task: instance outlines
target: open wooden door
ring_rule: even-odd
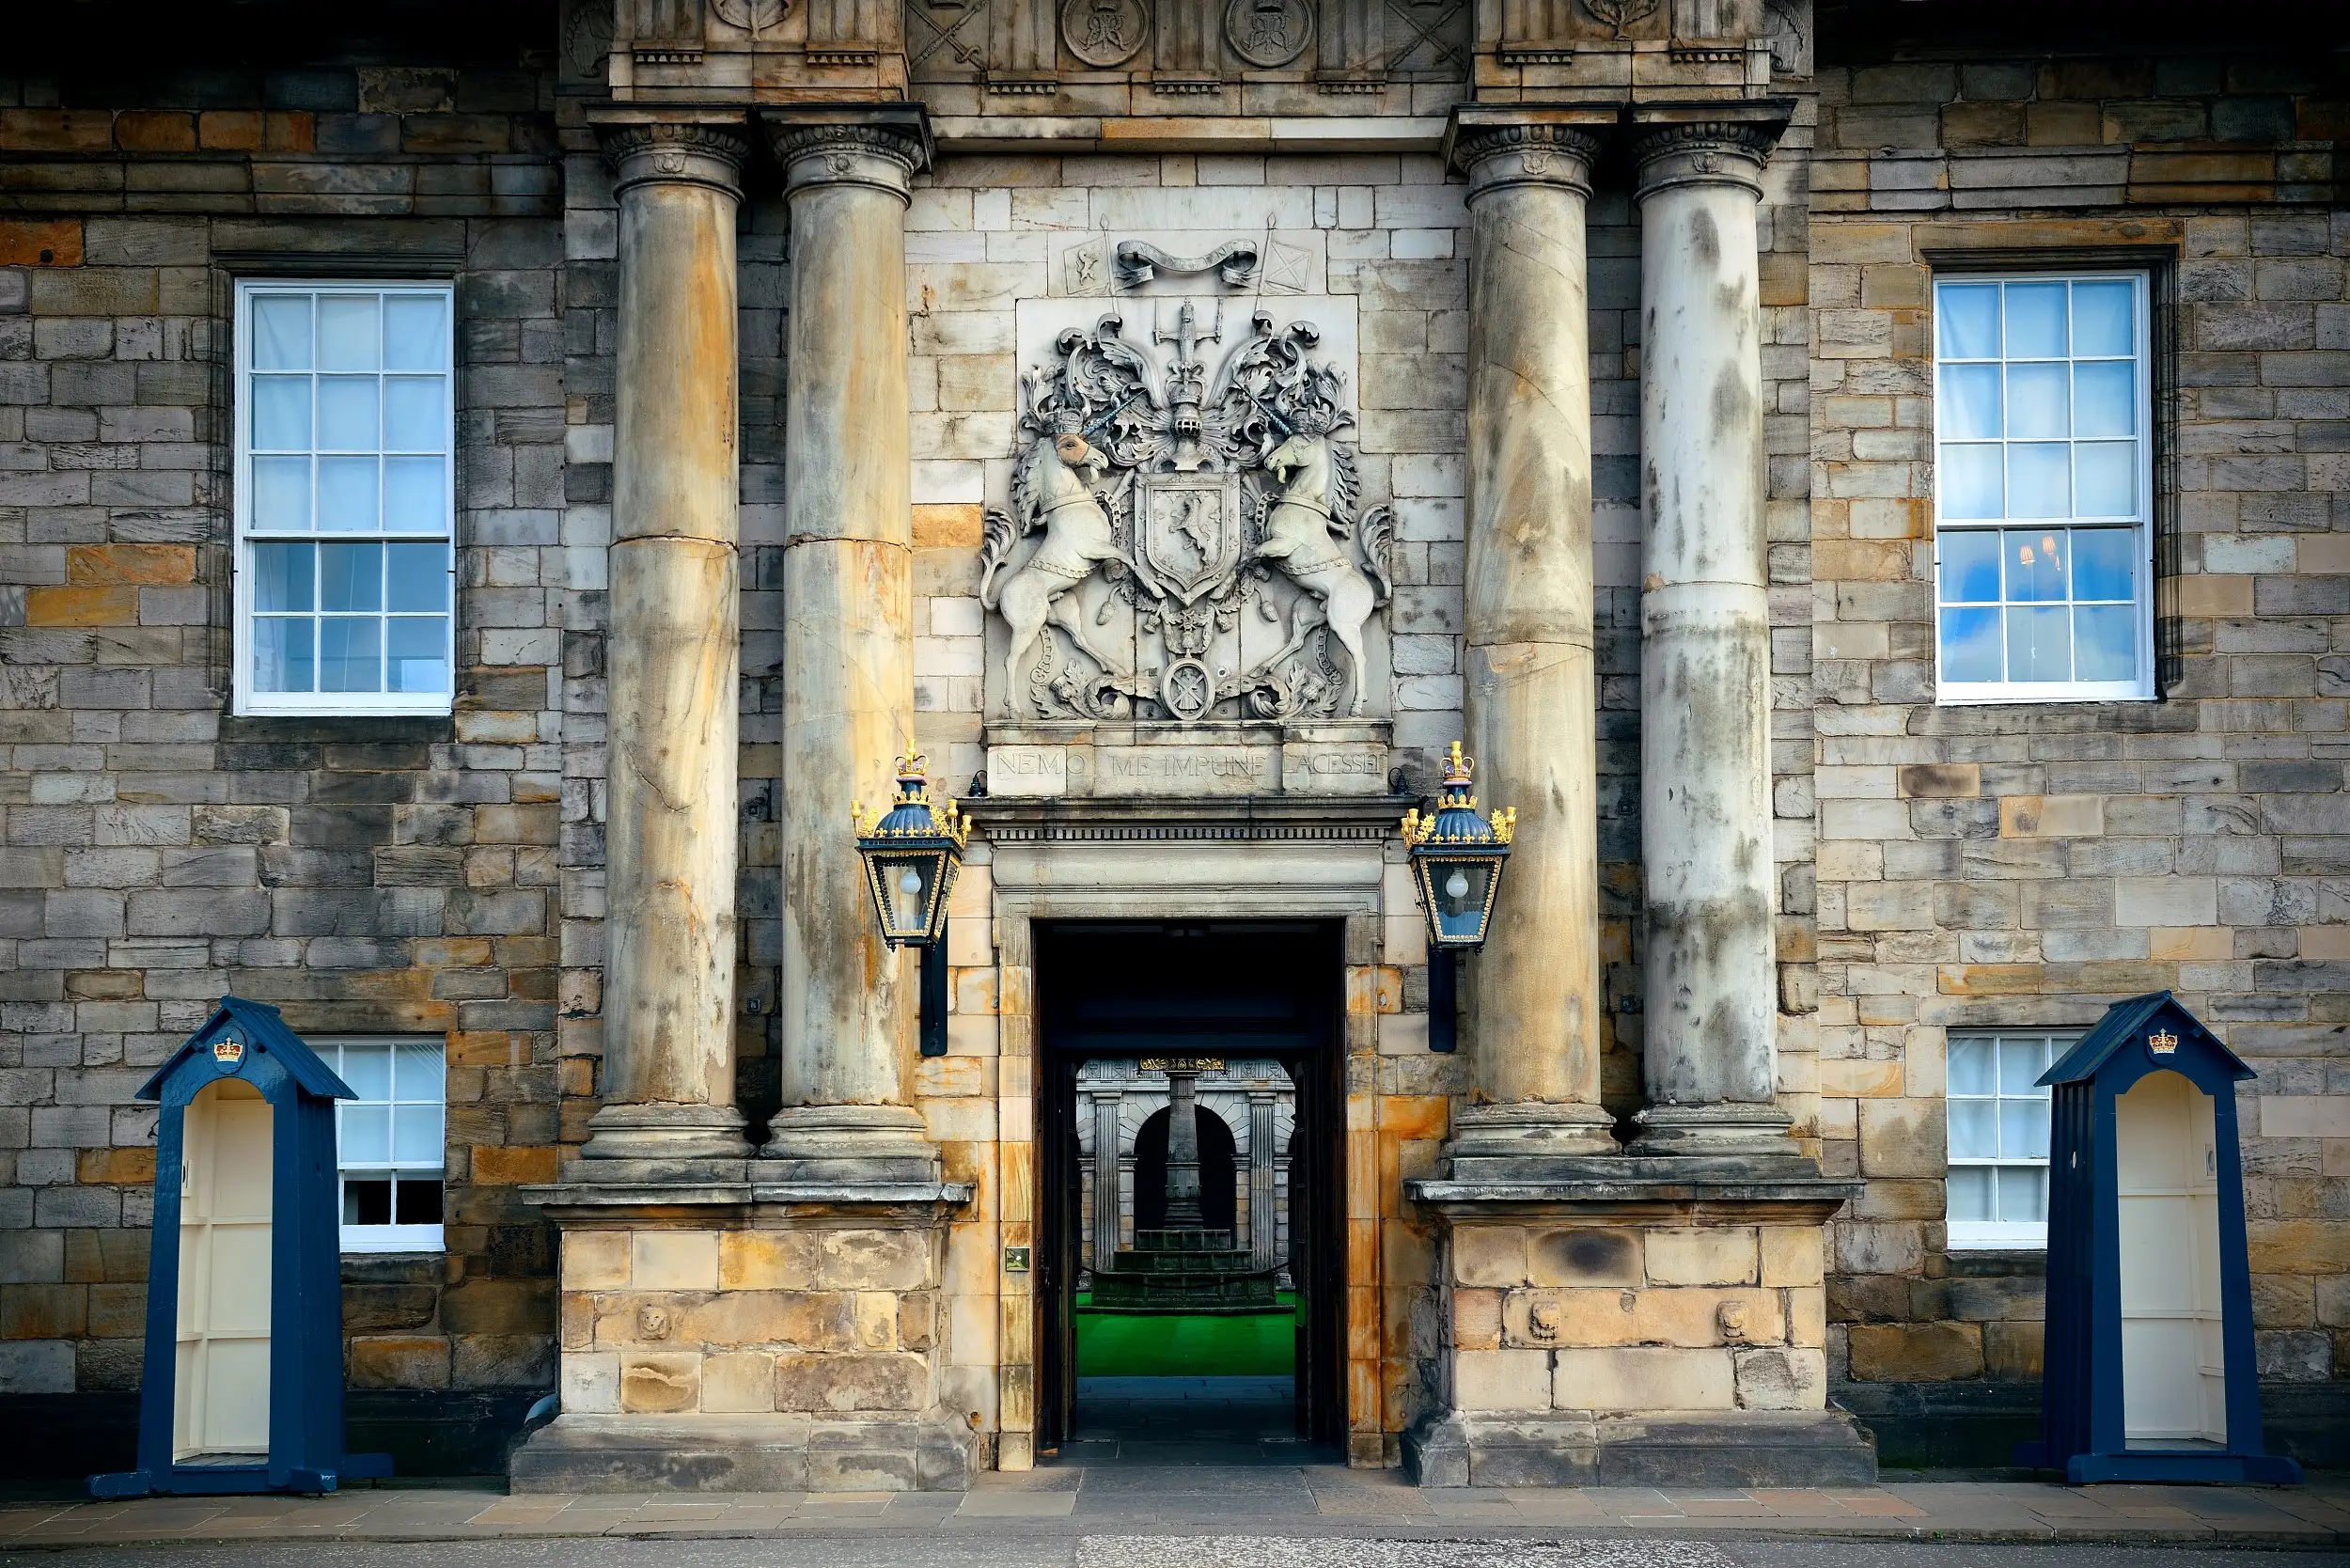
[[[274,1178],[273,1106],[250,1082],[225,1078],[197,1092],[185,1110],[180,1214],[174,1461],[181,1464],[202,1456],[266,1454],[270,1446]]]
[[[2215,1117],[2212,1099],[2179,1073],[2152,1072],[2115,1100],[2124,1435],[2127,1442],[2169,1446],[2197,1441],[2226,1445],[2226,1391],[2220,1286]]]

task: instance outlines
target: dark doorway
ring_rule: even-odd
[[[1344,1442],[1342,945],[1337,922],[1040,922],[1035,938],[1040,1043],[1038,1287],[1041,1458],[1068,1462],[1294,1463]],[[1198,1222],[1168,1214],[1171,1083],[1197,1074]],[[1199,1268],[1212,1276],[1168,1300],[1132,1288],[1136,1271]],[[1202,1249],[1198,1263],[1154,1251]],[[1090,1265],[1106,1255],[1113,1274],[1105,1282]],[[1197,1233],[1167,1229],[1170,1218],[1200,1227]],[[1094,1163],[1106,1137],[1112,1168]]]

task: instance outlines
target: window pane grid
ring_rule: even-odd
[[[1940,686],[1949,696],[2146,696],[2147,514],[2144,277],[2128,274],[2069,277],[1940,279],[1935,284],[1937,481],[1937,590]]]
[[[2048,1035],[1998,1035],[1951,1036],[1948,1045],[1948,1217],[1952,1245],[1997,1243],[2044,1244],[2051,1095],[2035,1081],[2054,1058],[2060,1042]]]
[[[343,1245],[346,1250],[437,1249],[442,1244],[446,1126],[445,1056],[439,1043],[371,1040],[319,1043],[319,1050],[357,1096],[337,1104]]]
[[[446,711],[453,652],[453,458],[451,295],[444,285],[268,284],[243,286],[240,533],[244,645],[240,653],[240,682],[255,708],[306,711]]]

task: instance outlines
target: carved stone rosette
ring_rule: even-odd
[[[726,122],[673,119],[648,119],[601,123],[596,127],[602,151],[615,177],[615,195],[647,182],[691,183],[713,187],[738,200],[741,194],[741,169],[752,148],[738,120]]]
[[[1762,171],[1782,126],[1769,122],[1706,121],[1664,125],[1643,129],[1633,137],[1631,149],[1638,174],[1638,190],[1643,195],[1679,184],[1734,184],[1760,195]]]

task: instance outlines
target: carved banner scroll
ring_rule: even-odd
[[[1162,270],[1172,275],[1194,275],[1214,271],[1228,286],[1245,290],[1254,282],[1260,249],[1254,241],[1237,240],[1224,243],[1200,258],[1175,258],[1146,242],[1130,240],[1119,243],[1116,251],[1120,286],[1128,289],[1141,288]]]

